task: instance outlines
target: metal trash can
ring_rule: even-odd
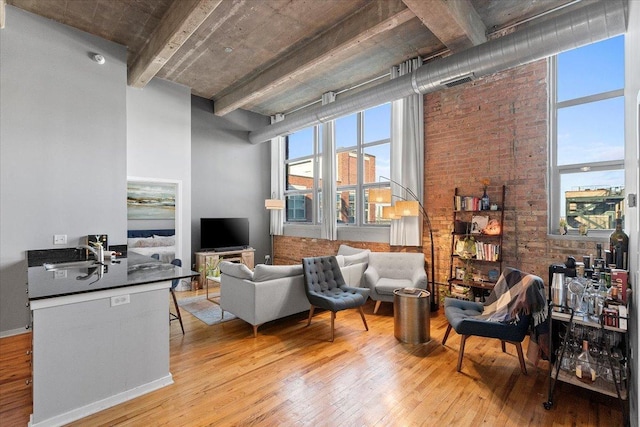
[[[424,343],[430,341],[430,293],[426,290],[411,288],[403,288],[394,290],[394,334],[397,339],[405,343],[414,344]]]

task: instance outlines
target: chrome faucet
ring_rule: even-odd
[[[93,247],[89,245],[80,245],[75,249],[86,249],[90,251],[94,256],[95,261],[98,263],[103,264],[104,262],[104,250],[101,243],[95,243]]]

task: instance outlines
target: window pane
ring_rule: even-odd
[[[557,117],[558,165],[593,162],[611,160],[619,160],[624,158],[624,97],[615,98],[559,109]]]
[[[365,189],[364,224],[382,224],[386,225],[390,224],[390,219],[383,219],[383,208],[387,206],[391,206],[390,200],[391,198],[391,191],[390,187],[378,187],[374,188],[369,188]]]
[[[337,201],[336,205],[337,213],[337,224],[351,224],[355,223],[356,211],[355,194],[355,190],[342,190],[338,189],[337,194]]]
[[[293,159],[308,156],[313,154],[313,138],[314,128],[310,127],[291,134],[286,137],[285,144],[286,153],[285,156],[286,159]]]
[[[313,204],[311,194],[301,194],[299,195],[290,195],[286,197],[286,221],[291,222],[303,222],[307,223],[312,222],[312,211]]]
[[[356,150],[344,151],[336,153],[336,186],[353,185],[357,185],[357,177],[358,173],[357,166],[357,153]]]
[[[611,229],[615,228],[616,211],[624,211],[624,170],[615,170],[613,171],[604,171],[564,174],[561,175],[561,216],[566,218],[570,229],[577,229],[580,224],[586,224],[588,229]]]
[[[356,146],[357,142],[357,114],[352,114],[335,120],[335,131],[336,149]]]
[[[391,118],[391,104],[387,103],[364,111],[364,143],[368,143],[390,138]]]
[[[364,153],[364,172],[363,170],[364,183],[372,183],[382,181],[378,178],[382,176],[388,178],[390,177],[390,143],[386,143],[365,148]]]
[[[558,55],[558,101],[562,101],[624,88],[624,80],[624,60],[624,35],[613,38],[562,53]]]
[[[299,162],[294,162],[287,165],[286,177],[287,183],[286,190],[300,189],[309,189],[313,188],[314,174],[313,162],[310,158]]]

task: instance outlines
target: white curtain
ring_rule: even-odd
[[[283,199],[285,186],[283,164],[284,166],[284,138],[280,136],[274,138],[270,141],[271,149],[271,193],[269,198],[278,199]],[[275,209],[270,211],[270,235],[282,235],[284,231],[285,210],[279,210]],[[271,117],[271,124],[275,123],[284,119],[282,113]]]
[[[413,200],[417,197],[419,203],[423,206],[424,156],[424,129],[423,96],[419,94],[414,94],[392,103],[391,140],[392,147],[391,164],[391,179],[410,190],[413,194],[408,193],[392,182],[391,186],[394,197],[393,201],[402,200]],[[398,220],[393,220],[390,229],[390,245],[422,246],[422,215],[418,217],[403,217]],[[391,78],[395,78],[412,72],[422,65],[422,59],[418,57],[393,67],[391,71]]]
[[[331,240],[337,240],[337,216],[335,207],[336,195],[335,164],[336,152],[334,141],[334,120],[322,124],[322,132],[321,149],[322,151],[321,160],[322,194],[322,210],[323,214],[321,228],[321,238]],[[322,95],[322,106],[335,101],[335,92],[329,92]]]

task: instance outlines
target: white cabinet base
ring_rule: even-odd
[[[30,422],[31,426],[62,425],[173,383],[169,368],[169,282],[156,283],[34,301],[30,304],[33,316],[33,411]]]

